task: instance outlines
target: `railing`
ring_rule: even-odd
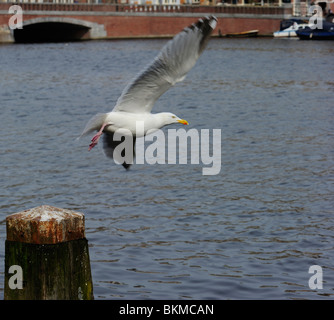
[[[82,11],[105,12],[124,12],[134,13],[138,12],[177,13],[197,13],[201,14],[206,13],[218,14],[216,13],[235,14],[248,14],[252,15],[257,14],[257,15],[261,14],[276,15],[291,14],[291,6],[282,7],[272,6],[274,7],[264,6],[203,6],[195,5],[197,6],[187,5],[140,5],[118,4],[97,4],[75,3],[66,4],[64,3],[18,3],[24,11]],[[9,6],[15,3],[0,3],[0,10],[8,10]]]
[[[212,6],[221,5],[238,5],[242,6],[244,5],[249,6],[249,5],[272,6],[282,6],[284,1],[291,3],[291,0],[19,0],[15,1],[11,0],[0,0],[0,3],[14,3],[18,4],[23,3],[58,3],[69,4],[73,3],[80,4],[117,4],[140,5],[197,5],[208,5]]]

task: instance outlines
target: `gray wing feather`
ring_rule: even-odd
[[[113,111],[122,111],[136,113],[150,112],[156,100],[173,85],[178,82],[183,80],[187,73],[195,64],[205,47],[210,35],[215,27],[217,19],[212,16],[198,20],[196,24],[191,25],[178,34],[163,47],[161,51],[152,63],[138,75],[134,78],[124,90],[117,103]]]

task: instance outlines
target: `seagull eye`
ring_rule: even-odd
[[[172,116],[172,118],[176,118],[176,116]]]

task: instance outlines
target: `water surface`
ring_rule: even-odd
[[[334,291],[333,186],[334,146],[333,141],[334,113],[333,108],[334,86],[332,61],[334,52],[333,43],[275,39],[212,39],[207,49],[186,79],[161,97],[153,111],[171,111],[190,122],[188,129],[222,129],[221,171],[219,175],[202,176],[202,165],[135,165],[128,171],[111,163],[97,147],[88,153],[89,136],[79,141],[75,140],[89,118],[96,113],[110,111],[126,83],[159,52],[166,40],[106,41],[50,44],[0,45],[0,108],[1,112],[0,143],[1,148],[0,207],[0,298],[3,298],[5,219],[7,215],[44,204],[84,212],[86,219],[86,235],[89,243],[95,299],[332,299]],[[323,267],[323,289],[311,290],[307,284],[311,275],[307,272],[312,264]]]

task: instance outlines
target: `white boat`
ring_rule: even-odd
[[[304,29],[307,27],[309,27],[309,24],[299,24],[295,22],[291,25],[291,26],[285,29],[277,31],[273,33],[274,37],[297,37],[296,31],[299,30]]]

